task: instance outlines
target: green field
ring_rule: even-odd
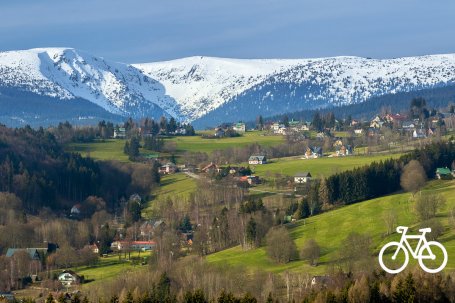
[[[177,150],[180,152],[190,151],[191,152],[203,152],[210,153],[216,150],[246,146],[250,144],[257,143],[264,146],[273,146],[284,142],[284,136],[265,136],[262,132],[256,131],[245,132],[241,137],[214,139],[204,139],[199,136],[184,136],[174,137],[165,141],[174,142],[177,144]]]
[[[216,150],[246,146],[250,144],[257,143],[264,146],[273,146],[284,142],[284,136],[264,136],[262,132],[254,131],[245,133],[242,137],[215,139],[204,139],[200,136],[183,136],[168,138],[164,142],[176,142],[176,147],[177,155],[181,154],[187,151],[192,152],[203,152],[210,153]],[[68,145],[67,150],[71,152],[77,152],[85,156],[89,156],[94,159],[99,160],[115,160],[123,162],[128,162],[128,156],[122,152],[125,144],[125,140],[119,139],[108,139],[106,140],[99,140],[89,143],[72,143]],[[149,151],[142,149],[140,151],[142,155],[151,154],[158,154],[155,152]]]
[[[77,274],[85,276],[83,277],[90,282],[86,285],[92,285],[92,283],[96,283],[114,278],[120,276],[121,273],[134,271],[139,270],[145,267],[144,265],[135,265],[129,260],[124,259],[124,257],[122,254],[122,259],[115,255],[105,257],[101,257],[96,265],[92,266],[88,266],[72,268]],[[131,253],[131,257],[143,257],[150,256],[150,252],[140,252],[140,256],[138,252]]]
[[[122,152],[125,144],[125,140],[112,139],[108,139],[108,140],[92,142],[90,143],[73,143],[68,146],[68,151],[80,153],[83,156],[89,156],[94,159],[99,160],[115,160],[123,162],[128,162],[128,156]]]
[[[273,272],[282,272],[286,270],[302,272],[308,272],[314,274],[320,274],[326,271],[332,260],[337,258],[339,246],[350,232],[366,233],[372,237],[375,255],[385,243],[399,238],[397,234],[386,237],[386,226],[383,219],[384,212],[392,210],[398,217],[397,225],[414,226],[410,233],[417,233],[416,218],[412,210],[412,204],[409,193],[403,193],[374,199],[348,206],[306,219],[298,221],[290,230],[291,234],[300,250],[307,239],[315,239],[321,247],[320,265],[313,267],[302,261],[295,261],[285,264],[276,264],[267,257],[264,247],[247,251],[243,251],[240,246],[225,250],[208,256],[207,261],[214,264],[227,264],[253,270],[263,270]],[[441,194],[448,200],[445,210],[437,215],[446,228],[444,235],[438,239],[446,248],[449,255],[449,260],[446,270],[455,270],[455,258],[451,258],[455,253],[455,229],[450,225],[448,211],[455,206],[455,181],[432,181],[425,190]]]
[[[313,177],[328,176],[340,172],[369,164],[373,162],[387,159],[392,157],[397,158],[402,154],[387,154],[389,155],[354,156],[342,157],[344,158],[336,157],[330,158],[326,157],[315,159],[301,159],[301,157],[293,157],[274,159],[272,159],[269,164],[252,166],[254,173],[262,177],[264,177],[270,174],[277,173],[292,176],[299,172],[309,171]]]

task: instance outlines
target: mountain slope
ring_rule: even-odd
[[[176,117],[179,121],[190,121],[200,128],[217,124],[224,121],[250,120],[260,114],[269,116],[287,112],[361,103],[383,95],[455,86],[455,54],[377,60],[357,57],[341,57],[310,59],[233,59],[202,57],[193,57],[163,62],[136,64],[131,65],[111,62],[74,49],[58,48],[45,48],[20,51],[0,52],[0,103],[2,91],[15,91],[14,96],[22,92],[46,97],[63,102],[74,101],[70,107],[76,109],[86,107],[81,100],[89,101],[98,109],[97,117],[108,116],[141,118],[147,116],[157,118],[163,115]],[[13,106],[14,113],[6,114],[0,108],[0,117],[15,115],[21,119],[24,112]],[[49,102],[47,110],[51,111],[56,102]],[[21,102],[21,108],[27,105],[25,96]],[[46,118],[43,113],[36,121]]]
[[[78,98],[87,100],[104,109],[108,112],[116,115],[137,117],[150,116],[158,117],[164,114],[180,117],[179,107],[172,98],[166,95],[163,86],[156,81],[144,75],[131,65],[110,62],[73,49],[54,48],[6,52],[0,53],[0,87],[7,88],[14,88],[44,96],[65,100],[70,100]]]
[[[195,57],[159,63],[134,65],[145,73],[161,82],[169,93],[173,97],[181,104],[183,113],[189,109],[188,115],[201,127],[221,121],[248,120],[259,114],[266,115],[332,106],[340,106],[363,102],[371,98],[388,94],[449,86],[455,84],[455,54],[439,55],[380,60],[355,57],[341,57],[314,59],[288,60],[242,60],[200,57]]]

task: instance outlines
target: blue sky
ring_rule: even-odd
[[[77,1],[59,0],[17,0],[0,2],[0,51],[53,46],[73,47],[112,60],[130,63],[158,61],[196,55],[243,58],[301,58],[346,55],[354,55],[377,58],[383,58],[455,52],[455,0],[424,1],[414,0],[310,0],[203,0],[81,0]]]

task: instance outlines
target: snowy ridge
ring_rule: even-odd
[[[58,98],[62,102],[76,98],[85,99],[114,114],[138,118],[166,114],[176,117],[179,121],[193,121],[209,115],[221,107],[231,104],[253,103],[258,104],[258,111],[250,109],[252,118],[260,113],[260,106],[277,108],[289,106],[297,110],[310,106],[315,107],[336,106],[363,102],[372,97],[399,92],[406,92],[455,84],[455,54],[422,56],[380,60],[355,57],[341,57],[310,59],[233,59],[206,57],[192,57],[163,62],[136,64],[127,64],[111,62],[71,48],[43,48],[19,51],[0,52],[0,87],[10,87],[45,96]]]
[[[0,53],[0,86],[16,87],[42,95],[68,100],[77,97],[91,101],[112,113],[140,117],[149,114],[148,109],[156,105],[160,107],[171,116],[181,117],[179,107],[171,97],[165,95],[163,85],[143,74],[131,65],[110,62],[73,49],[59,48],[44,48]]]

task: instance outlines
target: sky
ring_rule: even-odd
[[[82,0],[75,1],[63,0],[16,0],[0,2],[0,51],[46,47],[72,47],[111,60],[128,63],[137,63],[167,60],[190,56],[210,56],[236,58],[307,58],[350,55],[377,58],[386,58],[455,52],[455,0],[426,1],[422,0],[231,0]]]

